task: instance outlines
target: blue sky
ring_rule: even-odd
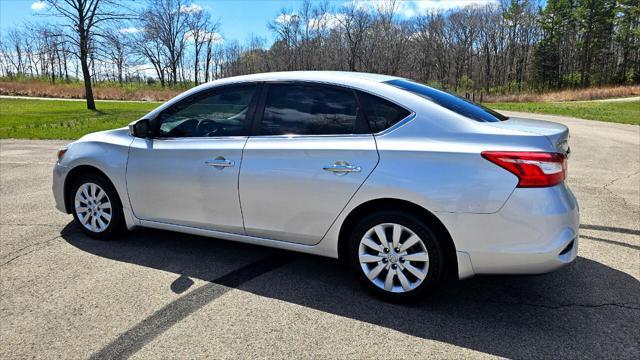
[[[237,40],[243,43],[252,34],[264,37],[270,44],[272,40],[272,35],[267,28],[267,23],[275,19],[282,9],[297,10],[300,6],[301,1],[279,0],[185,0],[185,3],[198,5],[211,13],[214,19],[219,19],[221,23],[220,32],[224,40]],[[52,21],[52,19],[45,16],[47,9],[45,4],[35,0],[0,0],[0,31],[5,32],[9,29],[24,22],[43,21]],[[446,10],[451,8],[473,4],[482,4],[490,2],[497,2],[497,0],[405,0],[400,4],[399,15],[405,17],[410,17],[434,9]],[[347,0],[329,1],[332,7],[341,7]],[[128,1],[134,6],[144,6],[145,0]],[[361,0],[362,6],[375,6],[375,4],[369,1]]]

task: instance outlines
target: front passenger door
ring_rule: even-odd
[[[247,84],[206,90],[179,102],[160,114],[155,138],[149,139],[136,138],[131,145],[126,177],[129,196],[134,214],[138,219],[234,233],[244,234],[244,230],[238,194],[238,178],[242,157],[242,151],[248,137],[255,105],[256,84]]]

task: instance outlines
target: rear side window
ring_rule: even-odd
[[[353,134],[354,132],[358,110],[356,98],[350,90],[322,86],[300,84],[270,84],[268,91],[260,131],[260,135],[285,135],[289,134],[308,135]]]
[[[362,92],[358,92],[358,97],[372,132],[375,133],[382,131],[394,125],[411,114],[409,111],[391,102],[373,95]]]
[[[452,111],[476,121],[481,122],[497,122],[507,120],[508,118],[494,111],[483,106],[440,90],[435,89],[419,83],[403,79],[389,80],[386,83],[401,89],[411,92],[437,104]]]

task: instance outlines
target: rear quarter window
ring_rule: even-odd
[[[364,114],[373,133],[377,133],[391,127],[411,114],[411,112],[391,102],[376,96],[362,92],[358,92],[358,97]]]

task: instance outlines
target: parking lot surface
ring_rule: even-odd
[[[550,274],[538,276],[483,276],[455,283],[441,293],[410,305],[389,304],[369,296],[335,260],[212,239],[155,230],[138,230],[117,241],[103,242],[89,239],[71,222],[73,217],[55,211],[51,190],[51,172],[57,148],[66,142],[54,141],[0,140],[0,267],[1,289],[0,320],[0,358],[176,358],[228,357],[447,358],[636,358],[640,357],[640,127],[547,116],[538,116],[568,124],[572,132],[568,182],[580,202],[582,219],[578,258],[572,265]]]

